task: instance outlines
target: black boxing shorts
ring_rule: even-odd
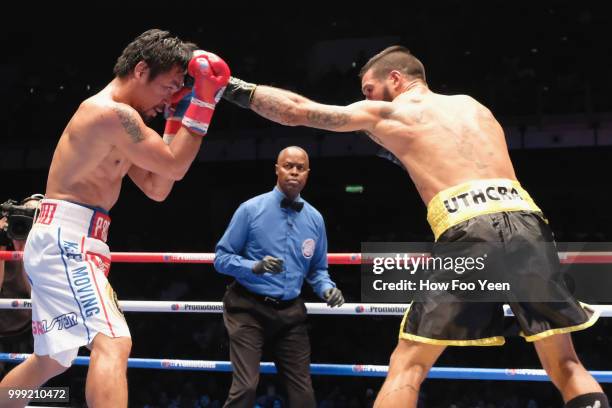
[[[581,330],[593,325],[600,316],[597,311],[573,298],[560,278],[560,264],[552,233],[540,210],[517,181],[502,179],[489,179],[472,181],[441,191],[428,204],[428,220],[437,239],[431,252],[434,257],[456,256],[450,243],[470,243],[465,248],[475,247],[483,243],[494,243],[500,249],[495,256],[494,265],[503,265],[503,272],[516,282],[521,282],[522,290],[534,293],[511,294],[502,302],[449,301],[448,293],[435,293],[420,301],[413,302],[405,313],[400,329],[399,338],[431,344],[461,346],[484,346],[504,344],[504,335],[515,332],[504,317],[503,306],[507,302],[516,317],[512,325],[518,325],[520,335],[528,341],[536,341],[552,335]],[[551,299],[551,301],[525,301],[525,299]],[[438,275],[437,280],[444,279],[446,275]]]

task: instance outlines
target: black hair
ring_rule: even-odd
[[[167,31],[156,29],[151,29],[141,34],[127,46],[117,60],[113,71],[116,76],[122,78],[129,75],[140,61],[144,61],[149,68],[149,81],[154,79],[158,74],[169,71],[176,65],[185,71],[191,58],[193,50],[198,47],[192,43],[184,42],[178,37],[174,36]]]
[[[393,70],[397,70],[408,76],[420,79],[426,83],[425,69],[423,64],[405,47],[399,45],[395,45],[387,48],[372,57],[361,69],[359,76],[361,79],[369,69],[373,69],[374,76],[378,79],[385,77]]]

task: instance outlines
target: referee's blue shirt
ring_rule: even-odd
[[[315,293],[322,298],[325,291],[336,286],[328,274],[327,251],[327,239],[323,217],[316,209],[298,196],[295,200],[304,202],[303,209],[299,212],[289,208],[281,208],[280,203],[285,196],[276,186],[272,191],[255,197],[241,204],[234,214],[227,229],[215,249],[216,253],[214,265],[218,272],[233,276],[243,286],[252,292],[284,300],[291,300],[300,295],[304,278],[311,285]],[[252,269],[255,263],[268,255],[284,260],[282,272],[277,274],[265,273],[261,275],[253,274]]]

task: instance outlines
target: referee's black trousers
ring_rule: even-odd
[[[273,352],[273,359],[288,396],[288,406],[292,408],[317,408],[310,373],[310,345],[306,325],[306,310],[303,300],[299,297],[293,301],[276,304],[264,300],[262,296],[252,294],[235,281],[228,289],[223,297],[224,309],[223,317],[230,341],[230,357],[233,367],[232,385],[224,407],[252,408],[255,404],[262,351],[265,343]]]

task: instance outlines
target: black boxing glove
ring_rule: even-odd
[[[262,260],[257,262],[252,269],[254,274],[260,275],[266,272],[276,274],[282,272],[284,260],[270,256],[265,256]]]
[[[224,92],[222,98],[236,105],[246,109],[250,108],[251,101],[255,90],[257,86],[256,84],[249,83],[232,76],[231,76]]]

